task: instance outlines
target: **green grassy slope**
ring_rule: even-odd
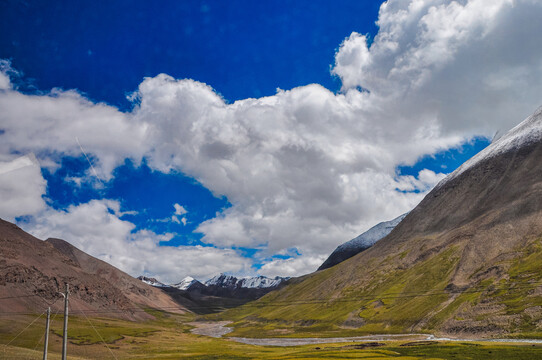
[[[494,265],[480,267],[473,275],[473,284],[464,288],[451,287],[450,282],[457,267],[465,243],[449,247],[405,269],[393,267],[398,258],[388,258],[372,267],[376,269],[371,276],[364,274],[365,266],[352,267],[350,263],[307,276],[279,291],[272,293],[257,301],[212,317],[214,319],[233,320],[234,331],[230,336],[262,337],[269,336],[304,337],[317,336],[349,336],[379,333],[449,333],[454,331],[459,334],[482,337],[496,333],[511,337],[542,337],[542,297],[538,292],[542,287],[542,247],[540,241],[535,241],[525,248],[512,250],[506,259]],[[495,267],[506,269],[505,273],[493,274],[490,270]],[[346,275],[346,269],[352,272]]]

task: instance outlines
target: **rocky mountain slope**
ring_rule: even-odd
[[[136,279],[114,267],[81,251],[65,241],[58,239],[39,240],[13,224],[0,219],[0,293],[4,295],[0,302],[0,311],[4,313],[29,312],[41,312],[52,303],[55,310],[63,307],[62,296],[58,293],[64,290],[64,283],[70,283],[70,310],[76,313],[82,311],[103,316],[121,317],[131,319],[143,319],[152,317],[143,310],[147,308],[165,309],[182,313],[184,308],[163,292]]]
[[[406,217],[407,213],[392,220],[379,223],[355,238],[337,247],[318,269],[319,270],[323,270],[333,266],[367,249],[386,236]]]
[[[291,281],[290,285],[255,302],[225,313],[224,317],[236,320],[234,335],[249,335],[257,330],[263,335],[296,333],[347,332],[358,334],[369,333],[428,332],[463,337],[542,336],[542,213],[542,108],[438,184],[424,199],[390,234],[368,249],[334,267]]]

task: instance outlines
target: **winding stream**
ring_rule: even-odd
[[[523,343],[542,344],[542,340],[538,339],[464,339],[442,338],[426,334],[387,334],[385,335],[375,335],[351,337],[321,338],[255,338],[229,337],[228,339],[241,343],[252,345],[269,346],[293,346],[317,344],[328,343],[340,343],[362,341],[369,342],[373,342],[395,340],[422,341],[428,340],[431,341],[446,341],[469,342],[479,341],[488,342],[519,343]],[[193,322],[188,324],[196,327],[190,331],[195,334],[219,338],[233,331],[233,329],[226,326],[232,323],[231,321],[222,321],[218,322]]]

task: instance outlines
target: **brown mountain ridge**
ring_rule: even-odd
[[[65,283],[70,284],[70,311],[82,311],[94,315],[118,317],[135,320],[152,318],[144,310],[148,308],[161,309],[173,312],[184,312],[185,308],[161,291],[134,278],[111,265],[87,254],[65,241],[57,239],[40,240],[25,232],[16,225],[0,219],[0,295],[0,312],[5,313],[35,312],[40,313],[53,303],[53,309],[63,308],[62,296],[58,293],[64,291]]]

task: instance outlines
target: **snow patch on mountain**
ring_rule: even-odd
[[[355,249],[362,248],[368,248],[375,244],[378,241],[386,236],[406,217],[408,213],[406,213],[392,220],[386,222],[382,222],[374,226],[368,230],[357,237],[337,247],[338,248],[334,251],[338,251],[355,248]]]
[[[442,180],[435,187],[437,190],[450,181],[456,178],[464,172],[482,161],[492,158],[512,150],[515,150],[533,143],[538,142],[542,139],[542,107],[540,107],[529,117],[506,133],[506,134],[492,143],[487,147],[476,155],[464,163],[457,169]]]
[[[278,286],[282,282],[290,278],[285,278],[277,276],[274,278],[270,278],[263,276],[259,276],[255,277],[243,278],[239,280],[240,287],[247,288],[268,288]]]

